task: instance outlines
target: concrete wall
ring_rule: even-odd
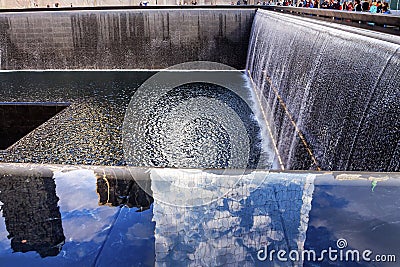
[[[30,12],[0,14],[0,55],[1,69],[138,69],[160,69],[183,62],[201,60],[220,62],[242,70],[245,66],[249,36],[255,11],[251,9],[206,9],[184,10],[177,9],[151,10],[146,10],[88,11]]]

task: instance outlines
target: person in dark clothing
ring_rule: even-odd
[[[360,0],[355,0],[354,12],[355,11],[359,12],[362,11],[362,7],[360,3]]]
[[[391,14],[390,10],[389,9],[389,4],[386,2],[385,1],[382,7],[382,13],[385,14]]]
[[[339,1],[334,1],[332,5],[332,9],[336,10],[340,10],[340,8],[341,6]]]
[[[362,3],[362,11],[364,12],[368,12],[370,7],[369,2],[365,1],[363,2]]]
[[[377,4],[377,13],[382,13],[382,8],[383,6],[381,1],[378,1]]]
[[[353,3],[350,1],[349,3],[348,1],[347,8],[346,10],[349,11],[353,11],[354,9]]]
[[[387,6],[383,6],[382,9],[382,13],[385,14],[391,14],[391,13]]]
[[[321,4],[321,8],[326,9],[327,9],[329,5],[327,1],[326,0]]]

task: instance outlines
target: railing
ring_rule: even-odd
[[[295,15],[321,20],[353,26],[392,34],[400,35],[400,16],[389,15],[385,14],[373,14],[365,12],[342,11],[338,10],[325,9],[307,8],[303,8],[284,6],[261,6],[260,8],[262,9],[285,13]]]

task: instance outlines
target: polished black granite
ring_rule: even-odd
[[[60,172],[36,174],[24,175],[19,176],[6,174],[0,175],[0,198],[2,210],[0,220],[0,263],[9,266],[108,266],[112,262],[122,261],[124,266],[151,266],[154,261],[154,230],[155,224],[152,220],[152,198],[144,194],[137,188],[132,188],[133,179],[118,179],[109,176],[105,177],[94,175],[92,170],[77,170],[65,173]],[[115,197],[128,201],[114,202]],[[107,181],[108,187],[101,186],[103,181]],[[110,194],[114,196],[107,199]]]
[[[329,261],[326,256],[325,261],[279,261],[275,253],[273,260],[258,258],[259,251],[267,246],[269,250],[299,251],[314,249],[317,253],[329,247],[337,249],[337,239],[346,239],[348,246],[342,251],[371,249],[374,255],[394,255],[398,261],[399,213],[399,206],[396,200],[400,187],[398,174],[345,174],[293,172],[285,173],[272,173],[256,171],[243,175],[234,174],[224,175],[173,169],[148,169],[128,171],[123,168],[88,167],[0,164],[0,199],[2,208],[0,214],[0,263],[8,266],[248,266],[381,266],[375,262],[357,261]],[[178,180],[183,176],[194,182],[195,187],[203,187],[205,193],[209,190],[230,190],[227,194],[215,199],[206,205],[189,206],[175,205],[187,188],[171,189],[173,194],[168,196],[156,186],[156,177],[171,177]],[[147,194],[136,183],[146,177],[150,177],[153,198]],[[210,178],[213,188],[208,188],[199,180],[199,175]],[[396,266],[396,262],[388,262],[384,266]],[[240,176],[240,183],[231,183]],[[135,178],[129,177],[130,172]]]
[[[399,251],[400,223],[400,202],[398,195],[400,191],[399,180],[393,183],[383,180],[374,186],[370,180],[361,179],[360,181],[336,181],[333,185],[329,183],[316,185],[313,196],[312,206],[305,245],[305,249],[312,249],[316,251],[321,251],[330,247],[337,249],[337,240],[342,239],[346,240],[347,244],[344,251],[355,250],[363,251],[372,250],[371,262],[362,261],[358,262],[329,261],[328,257],[318,262],[306,261],[304,266],[325,266],[329,267],[338,266],[370,266],[398,266],[400,258]],[[376,256],[389,258],[390,255],[395,255],[397,261],[379,262]]]

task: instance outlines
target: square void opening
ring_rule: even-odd
[[[68,103],[24,103],[10,102],[8,103],[0,102],[0,150],[5,150],[42,124],[63,110],[71,104]]]

